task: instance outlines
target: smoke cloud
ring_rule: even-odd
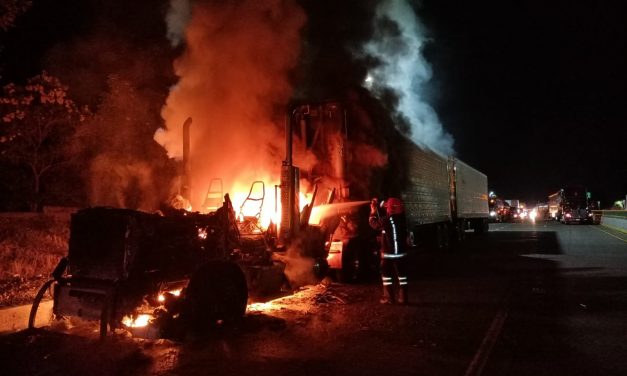
[[[96,206],[109,206],[125,208],[132,208],[149,211],[158,207],[159,194],[155,190],[156,185],[153,176],[153,166],[146,162],[126,157],[100,154],[91,162],[89,173],[89,196],[90,204]]]
[[[301,256],[301,250],[304,245],[297,242],[291,246],[283,257],[278,257],[285,265],[284,273],[289,282],[290,285],[293,289],[308,285],[318,283],[317,279],[314,273],[314,259],[310,257]]]
[[[188,0],[170,0],[170,7],[166,16],[167,30],[167,37],[174,47],[178,46],[184,38],[184,32],[191,15],[191,5]]]
[[[187,117],[192,117],[191,135],[192,205],[198,208],[212,178],[222,178],[224,183],[224,192],[248,191],[249,184],[256,180],[274,182],[278,179],[283,144],[283,117],[286,106],[292,94],[292,88],[288,80],[288,74],[298,61],[300,42],[300,30],[306,22],[305,12],[292,0],[245,0],[224,2],[215,0],[194,2],[185,33],[185,49],[183,55],[175,61],[174,66],[179,81],[171,90],[161,114],[167,126],[155,134],[155,140],[166,148],[170,157],[182,158],[182,126]],[[244,183],[246,187],[235,187],[238,182]]]
[[[172,89],[162,112],[167,126],[155,133],[155,139],[166,148],[170,157],[182,158],[182,125],[187,117],[192,117],[191,137],[192,204],[195,209],[200,206],[212,178],[223,178],[225,193],[248,192],[249,184],[258,179],[270,184],[276,183],[284,148],[283,118],[286,105],[291,99],[309,101],[339,99],[347,104],[351,137],[346,177],[356,197],[366,197],[382,189],[381,182],[395,179],[404,184],[403,164],[404,156],[397,148],[399,132],[406,134],[417,144],[443,154],[453,154],[453,139],[443,128],[433,108],[427,102],[423,91],[433,73],[421,53],[426,42],[425,31],[411,7],[403,0],[384,0],[335,2],[314,0],[275,0],[203,1],[171,0],[168,21],[170,39],[176,44],[176,36],[185,38],[183,54],[173,64],[179,81]],[[301,170],[318,163],[313,156],[294,156]],[[380,171],[386,171],[387,177],[380,176]],[[288,77],[296,84],[293,88]]]
[[[384,0],[377,8],[373,39],[364,45],[363,52],[379,59],[379,64],[369,70],[364,86],[373,92],[374,96],[381,97],[391,88],[398,96],[398,102],[396,108],[400,117],[409,123],[411,139],[420,146],[428,147],[439,153],[447,155],[454,153],[452,136],[444,130],[435,111],[425,100],[423,94],[424,86],[432,77],[431,68],[422,55],[421,51],[426,41],[425,31],[412,8],[403,0]]]

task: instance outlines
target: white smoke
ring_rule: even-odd
[[[166,16],[167,30],[167,37],[170,41],[173,47],[178,46],[184,38],[184,32],[191,16],[191,6],[189,0],[170,0],[170,7]]]
[[[422,49],[426,41],[425,31],[412,8],[405,0],[384,0],[377,9],[377,16],[375,37],[364,46],[364,52],[369,55],[377,57],[382,63],[370,71],[364,86],[378,96],[386,89],[393,89],[399,97],[397,112],[406,118],[411,126],[411,139],[419,145],[428,147],[437,152],[447,155],[454,153],[452,136],[444,130],[434,109],[426,102],[423,94],[424,86],[432,77],[431,68],[422,55]]]

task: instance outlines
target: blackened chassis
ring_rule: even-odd
[[[33,303],[29,320],[29,328],[33,328],[39,303],[47,290],[53,286],[53,312],[55,317],[78,316],[85,319],[100,321],[100,337],[105,337],[108,329],[122,328],[124,317],[136,317],[139,313],[148,311],[163,330],[167,330],[175,320],[191,330],[203,330],[214,322],[236,320],[245,314],[249,290],[262,290],[260,280],[281,281],[284,266],[272,257],[274,251],[269,248],[270,241],[265,233],[241,235],[231,202],[227,193],[223,206],[213,213],[203,214],[171,209],[166,215],[148,213],[127,209],[96,207],[81,210],[72,215],[69,251],[52,274],[52,279],[42,286]],[[168,291],[181,291],[178,296]],[[269,279],[267,275],[281,276]]]

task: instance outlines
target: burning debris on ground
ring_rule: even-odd
[[[277,311],[288,311],[303,314],[308,314],[315,310],[316,303],[322,303],[326,298],[333,296],[328,290],[329,286],[328,282],[315,285],[304,286],[295,291],[290,295],[271,300],[267,302],[253,303],[248,306],[247,313],[261,312],[267,314],[271,314]]]
[[[177,373],[196,374],[196,371],[178,372],[199,360],[203,365],[208,362],[219,369],[229,364],[230,370],[224,370],[223,374],[230,374],[241,366],[239,362],[256,363],[258,359],[272,363],[273,359],[306,350],[311,354],[319,354],[329,346],[334,347],[337,336],[344,337],[361,327],[378,328],[377,322],[393,312],[382,313],[370,287],[342,285],[325,281],[320,284],[302,287],[293,294],[262,303],[249,304],[247,314],[237,323],[220,325],[206,336],[191,335],[183,338],[163,339],[135,337],[132,331],[117,329],[103,341],[99,339],[99,328],[96,323],[75,318],[67,318],[55,321],[50,328],[30,330],[0,337],[0,358],[6,370],[15,375],[31,375],[41,371],[50,374],[173,374]],[[302,348],[305,343],[312,348]]]

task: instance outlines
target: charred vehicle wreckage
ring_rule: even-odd
[[[72,215],[69,251],[52,274],[53,278],[41,288],[30,312],[29,327],[33,327],[39,303],[47,290],[52,286],[53,296],[53,312],[56,318],[74,316],[100,322],[100,336],[104,337],[109,329],[143,327],[150,323],[159,336],[183,335],[185,331],[203,332],[217,323],[237,320],[245,314],[249,298],[266,295],[278,291],[289,283],[284,276],[287,248],[277,244],[272,231],[247,231],[254,228],[254,218],[238,218],[227,193],[222,206],[214,212],[205,214],[172,209],[165,213],[150,213],[127,209],[100,207],[83,209]],[[313,273],[324,273],[324,262],[320,255],[311,254]],[[323,250],[323,246],[309,248]]]

